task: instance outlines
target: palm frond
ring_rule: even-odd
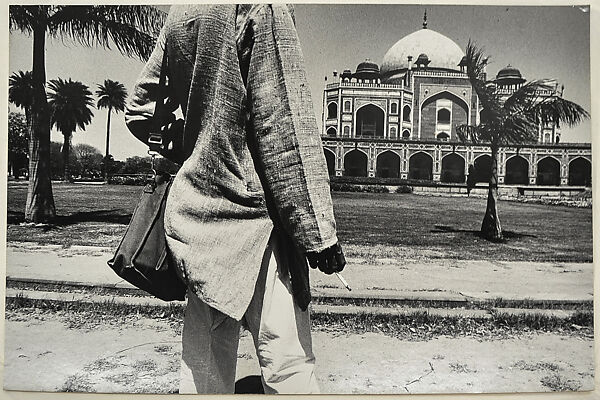
[[[91,121],[93,114],[91,109],[94,105],[92,94],[88,87],[79,81],[65,80],[59,78],[54,80],[50,80],[48,86],[48,102],[51,112],[51,123],[60,131],[64,134],[70,134],[78,128],[83,130]]]
[[[555,80],[543,79],[539,80],[534,80],[526,83],[513,93],[504,103],[504,109],[510,112],[518,112],[525,111],[541,101],[550,95],[556,94],[557,84]]]
[[[485,68],[490,63],[490,58],[485,56],[482,48],[478,48],[474,41],[469,40],[465,52],[467,75],[472,86],[483,108],[489,110],[494,113],[498,112],[500,96],[497,92],[495,84],[486,80]]]
[[[128,56],[134,56],[144,60],[148,59],[153,49],[158,32],[164,23],[166,14],[152,6],[139,6],[129,5],[127,6],[61,6],[49,20],[48,31],[50,35],[55,36],[69,37],[86,46],[94,46],[98,45],[108,49],[113,43],[119,51]]]
[[[9,102],[13,103],[16,106],[25,109],[31,106],[33,97],[33,76],[31,71],[18,71],[10,75],[9,80]]]
[[[456,126],[456,134],[461,142],[466,143],[471,143],[475,144],[487,142],[491,140],[488,129],[487,130],[487,125],[483,124],[475,125],[462,124]]]
[[[96,94],[98,97],[97,108],[110,108],[118,112],[120,111],[124,111],[127,97],[127,91],[124,85],[119,82],[113,81],[107,78],[102,85],[98,85],[98,90],[96,90]]]
[[[534,118],[532,118],[526,114],[520,113],[515,113],[506,117],[502,121],[502,125],[498,130],[500,134],[498,136],[498,143],[502,145],[511,145],[528,143],[537,141],[538,128],[538,124]]]
[[[579,124],[585,119],[590,118],[590,114],[582,107],[575,103],[558,96],[551,96],[536,104],[531,109],[527,111],[527,115],[533,119],[544,125],[554,123],[558,127],[563,123],[572,126]]]
[[[31,33],[33,30],[35,25],[41,21],[44,9],[42,8],[49,6],[25,6],[9,5],[9,24],[11,30],[18,30],[24,33]]]
[[[485,67],[489,64],[490,58],[485,56],[483,48],[479,48],[473,40],[469,39],[466,49],[465,54],[466,60],[467,74],[469,78],[472,82],[477,81],[486,82],[485,71]]]

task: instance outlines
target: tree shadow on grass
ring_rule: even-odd
[[[46,231],[52,230],[54,228],[62,227],[84,222],[96,222],[121,224],[128,225],[133,214],[117,209],[111,210],[103,210],[84,212],[78,212],[68,215],[57,216],[51,223],[45,224],[41,224],[40,228]],[[9,211],[7,217],[7,224],[19,224],[25,222],[24,213],[20,212]]]
[[[450,226],[442,225],[435,225],[434,229],[430,230],[430,233],[463,233],[487,240],[491,242],[501,243],[505,243],[509,239],[520,239],[528,237],[529,238],[537,238],[536,235],[514,232],[515,231],[503,230],[504,240],[494,240],[484,237],[480,230],[472,230],[458,229]]]

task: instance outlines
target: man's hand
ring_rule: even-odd
[[[317,268],[324,273],[329,275],[343,270],[346,264],[345,256],[339,243],[338,243],[320,252],[309,252],[306,254],[309,264],[313,269]]]

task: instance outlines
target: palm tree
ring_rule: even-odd
[[[467,74],[482,106],[480,125],[461,125],[456,128],[460,141],[474,143],[484,143],[490,147],[492,160],[486,210],[481,229],[482,235],[491,240],[503,240],[503,235],[497,209],[498,191],[498,154],[500,146],[507,146],[535,142],[540,124],[555,124],[558,128],[562,122],[572,127],[590,116],[581,106],[562,98],[558,92],[556,82],[548,80],[537,80],[526,83],[506,98],[495,84],[485,80],[485,69],[490,59],[470,40],[466,50]]]
[[[45,222],[55,218],[56,214],[50,179],[50,119],[45,88],[46,75],[45,70],[45,39],[47,34],[56,37],[70,38],[86,46],[98,45],[108,48],[111,43],[125,55],[138,57],[143,60],[147,59],[152,51],[158,31],[164,22],[165,13],[151,6],[112,6],[106,5],[99,6],[10,5],[9,10],[10,28],[33,35],[33,53],[30,137],[30,177],[25,212],[26,221]]]
[[[71,138],[73,133],[78,128],[83,130],[91,121],[93,114],[90,107],[93,107],[93,101],[92,94],[88,87],[79,81],[63,80],[60,78],[49,82],[48,104],[51,111],[51,124],[57,128],[63,135],[64,139],[63,143],[62,154],[64,165],[64,180],[68,181],[71,179],[69,167],[69,154],[71,146]]]
[[[31,111],[33,87],[32,71],[19,71],[13,73],[9,78],[9,102],[13,103],[14,105],[23,109],[24,110],[27,124],[29,124]]]
[[[104,167],[104,179],[108,180],[109,162],[110,125],[112,109],[114,109],[116,113],[124,111],[125,105],[125,100],[127,96],[127,92],[123,84],[108,79],[105,80],[103,85],[98,85],[98,89],[96,92],[98,99],[97,106],[99,109],[104,108],[108,108],[107,118],[106,139],[106,143]]]

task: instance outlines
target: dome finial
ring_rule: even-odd
[[[425,8],[424,16],[423,25],[423,29],[427,29],[427,12]]]

